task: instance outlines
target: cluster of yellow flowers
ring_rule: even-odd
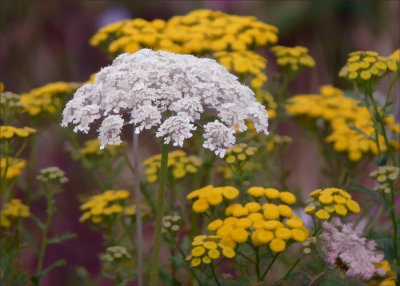
[[[272,140],[268,142],[267,148],[269,152],[270,151],[271,151],[278,147],[283,147],[291,144],[293,140],[292,139],[290,136],[285,135],[281,136],[282,135],[275,134],[272,138]]]
[[[172,176],[176,179],[180,179],[184,177],[188,174],[194,174],[198,171],[198,167],[202,166],[202,161],[200,157],[193,155],[188,156],[184,151],[180,150],[176,150],[168,153],[168,169],[172,172]],[[147,181],[150,183],[157,181],[159,170],[161,166],[161,154],[158,154],[149,158],[144,161],[144,166],[146,167]]]
[[[398,67],[394,59],[390,57],[386,58],[381,56],[376,52],[372,51],[356,51],[349,54],[349,57],[347,63],[341,70],[338,75],[351,81],[362,82],[370,81],[375,82],[387,74],[387,72],[394,72],[398,70]]]
[[[136,214],[136,209],[135,205],[125,206],[127,200],[129,196],[129,191],[125,190],[109,190],[101,194],[90,197],[88,201],[82,205],[80,209],[85,213],[79,218],[80,222],[84,222],[90,219],[94,223],[100,223],[108,218],[113,216],[122,214],[128,216],[132,216]],[[144,209],[145,212],[149,210]]]
[[[21,138],[25,138],[37,132],[36,131],[36,130],[32,128],[29,127],[19,128],[12,126],[0,126],[0,139],[10,139],[18,137]]]
[[[330,135],[326,139],[326,141],[332,143],[335,150],[339,152],[347,151],[349,159],[353,161],[357,161],[361,159],[363,153],[371,152],[378,155],[378,149],[375,140],[371,139],[375,137],[375,131],[369,111],[365,106],[359,106],[360,102],[352,98],[346,97],[341,90],[329,85],[325,85],[320,88],[320,94],[316,95],[298,95],[289,99],[286,104],[287,112],[296,115],[306,116],[307,118],[314,119],[322,118],[324,120],[329,122],[332,130]],[[390,129],[396,130],[398,124],[394,124],[394,118],[390,116],[384,120]],[[387,149],[383,136],[379,135],[380,148],[384,153]]]
[[[55,83],[50,83],[41,87],[33,89],[27,93],[21,94],[20,101],[25,107],[25,112],[29,113],[32,117],[43,112],[51,113],[55,113],[62,108],[62,104],[65,100],[64,96],[73,92],[81,85],[78,83],[54,82]]]
[[[20,176],[22,170],[26,165],[26,161],[22,159],[12,157],[8,157],[6,158],[2,158],[0,163],[1,169],[1,175],[2,179],[5,175],[6,179],[12,179],[16,177]]]
[[[217,173],[221,173],[226,180],[232,178],[234,170],[238,171],[239,169],[246,172],[255,171],[261,168],[260,164],[249,161],[250,158],[256,154],[257,148],[253,147],[249,147],[246,143],[241,143],[229,148],[228,148],[226,153],[225,160],[228,165],[217,166]]]
[[[202,263],[206,264],[210,264],[214,260],[220,259],[221,255],[227,258],[233,258],[236,254],[231,245],[228,241],[223,239],[219,236],[213,235],[199,235],[193,238],[192,246],[191,255],[186,257],[186,261],[190,261],[192,266],[195,267],[199,266]]]
[[[232,200],[236,198],[239,194],[239,190],[234,187],[230,186],[218,187],[214,187],[211,185],[193,191],[187,195],[187,200],[195,200],[193,204],[192,208],[194,212],[201,213],[205,212],[212,206],[216,206],[222,203],[224,199],[228,200]]]
[[[235,52],[223,51],[217,52],[212,56],[215,58],[229,71],[233,71],[238,74],[244,77],[251,74],[252,78],[250,85],[255,89],[260,88],[264,83],[267,79],[267,77],[263,71],[266,67],[267,60],[263,57],[253,51],[243,50],[245,51],[233,51]]]
[[[250,147],[246,144],[245,143],[241,143],[241,144],[236,145],[227,149],[226,153],[225,160],[228,164],[239,164],[244,163],[250,158],[256,154],[257,150],[258,149],[254,147]]]
[[[358,203],[352,199],[351,195],[347,192],[341,189],[335,188],[327,188],[323,190],[319,189],[315,190],[310,193],[311,201],[305,209],[305,212],[310,215],[315,215],[318,219],[323,220],[327,220],[336,215],[343,216],[347,215],[349,211],[353,213],[357,213],[360,212],[360,207]]]
[[[98,156],[104,155],[104,152],[107,152],[111,154],[115,154],[118,148],[123,148],[124,144],[123,143],[119,145],[106,145],[105,149],[100,149],[101,143],[101,141],[97,139],[91,139],[93,140],[89,140],[85,141],[83,146],[80,150],[81,155]]]
[[[1,211],[0,216],[0,226],[5,228],[9,228],[10,227],[13,220],[20,218],[27,218],[29,215],[29,206],[25,205],[18,199],[13,199],[8,203],[6,203],[3,210]]]
[[[400,177],[400,168],[395,166],[379,166],[378,169],[370,173],[370,177],[378,181],[379,185],[374,187],[373,191],[382,191],[386,193],[390,193],[391,191],[391,186],[395,185],[396,181],[398,181]]]
[[[297,72],[307,68],[311,68],[315,66],[315,62],[313,58],[308,54],[308,49],[304,47],[300,46],[291,47],[279,46],[275,46],[270,49],[275,55],[278,59],[277,60],[277,64],[285,70],[293,72]]]
[[[264,246],[268,244],[271,250],[275,252],[279,252],[283,251],[290,240],[302,242],[306,240],[309,235],[309,233],[301,219],[293,214],[292,210],[288,205],[296,202],[296,198],[291,192],[280,192],[275,188],[251,187],[246,191],[255,201],[251,201],[245,204],[235,203],[231,204],[224,209],[225,219],[217,219],[209,223],[208,230],[216,233],[230,248],[234,249],[237,243],[244,243],[248,241],[249,237],[254,246]],[[193,205],[194,212],[205,212],[208,208],[210,204],[214,206],[219,205],[229,191],[228,200],[233,200],[239,195],[239,191],[232,187],[221,187],[215,188],[209,186],[189,194],[188,199],[198,198]],[[280,199],[280,204],[273,203],[275,199]],[[261,203],[262,199],[266,202]]]
[[[226,50],[243,51],[250,48],[263,46],[269,43],[276,43],[278,30],[277,28],[259,21],[254,17],[239,16],[226,14],[219,11],[203,10],[195,10],[184,16],[175,16],[167,21],[156,19],[152,21],[148,21],[139,18],[131,20],[126,20],[109,25],[99,30],[90,40],[90,44],[94,46],[106,47],[110,53],[124,52],[132,53],[144,47],[179,53],[196,54],[203,54],[212,51],[221,51]]]

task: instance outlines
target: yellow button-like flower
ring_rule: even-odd
[[[247,208],[249,212],[257,212],[261,209],[261,205],[259,203],[255,202],[250,202],[245,205],[245,208]]]
[[[226,247],[224,247],[222,252],[225,257],[229,258],[233,258],[236,254],[234,250],[230,248]]]
[[[285,240],[289,239],[290,237],[291,239],[292,233],[289,228],[282,227],[277,229],[275,231],[275,235],[277,238],[281,238]]]
[[[248,209],[242,206],[234,209],[232,214],[234,215],[232,216],[239,217],[248,215],[249,212]]]
[[[247,190],[250,195],[257,198],[260,197],[264,196],[264,188],[262,187],[252,187]]]
[[[279,212],[280,215],[284,217],[291,217],[292,215],[292,210],[289,206],[281,204],[281,205],[278,206]]]
[[[322,194],[324,195],[320,195],[318,198],[319,201],[324,204],[329,204],[333,202],[333,198],[332,195],[326,194]]]
[[[334,204],[334,209],[337,214],[343,216],[347,214],[347,210],[345,206],[343,205],[336,204],[335,206]]]
[[[311,205],[307,207],[303,210],[308,214],[310,214],[310,215],[314,213],[316,209],[315,205]]]
[[[264,191],[265,195],[267,198],[272,200],[278,198],[280,195],[279,191],[277,189],[273,188],[265,188]]]
[[[270,242],[269,246],[272,251],[277,252],[275,253],[281,252],[285,249],[286,245],[285,241],[283,239],[279,238],[275,238]]]
[[[234,249],[236,247],[236,243],[229,237],[225,237],[220,240],[219,245],[220,246],[223,248],[227,248]]]
[[[348,201],[347,201],[346,205],[349,210],[354,213],[356,213],[360,212],[360,208],[359,204],[355,201],[354,200],[350,200]]]
[[[223,221],[220,219],[219,219],[212,221],[208,226],[208,230],[213,231],[215,231],[223,225]]]
[[[205,212],[209,207],[209,205],[206,199],[205,199],[202,198],[195,201],[192,207],[193,211],[199,213]]]
[[[315,213],[316,217],[322,220],[326,220],[330,218],[330,215],[326,210],[322,209],[320,210],[319,210]]]
[[[272,230],[276,229],[280,224],[280,222],[276,220],[267,220],[269,221],[265,221],[264,226],[265,229]]]
[[[214,192],[212,193],[207,196],[207,200],[209,204],[215,206],[219,204],[223,201],[223,198],[221,194],[222,193]]]
[[[220,256],[220,251],[216,249],[212,249],[208,251],[208,256],[212,259],[218,259]]]
[[[211,250],[212,249],[216,249],[217,247],[217,243],[216,243],[213,241],[207,241],[205,242],[204,242],[203,246],[207,249]]]
[[[250,227],[253,223],[253,221],[251,219],[247,218],[243,218],[239,219],[236,223],[235,226],[239,228],[243,228],[245,229]]]
[[[290,204],[294,204],[296,202],[296,198],[292,193],[288,192],[281,192],[280,195],[280,199],[283,203]]]
[[[304,224],[304,223],[300,218],[293,216],[292,218],[288,219],[285,223],[288,227],[295,228],[299,228],[303,226]]]
[[[257,246],[261,246],[266,244],[271,241],[274,237],[274,236],[273,232],[267,230],[257,229],[252,235],[252,240],[253,244]]]
[[[248,218],[254,222],[258,220],[262,220],[264,218],[262,214],[260,213],[252,213],[248,215]]]
[[[201,246],[196,246],[196,247],[192,249],[191,254],[195,257],[197,257],[202,256],[205,252],[205,248]]]
[[[248,237],[248,232],[243,228],[236,228],[230,233],[230,238],[231,236],[232,240],[238,243],[242,243],[246,241],[247,241]]]
[[[211,258],[209,256],[206,256],[202,257],[202,262],[206,264],[212,263],[211,262]]]
[[[335,203],[340,204],[345,204],[347,201],[347,199],[340,195],[334,195],[333,198],[335,202]]]
[[[218,229],[217,234],[217,235],[221,237],[225,237],[230,236],[231,232],[233,231],[233,227],[231,226],[226,226],[224,225]]]
[[[264,204],[263,206],[264,214],[265,218],[273,220],[279,218],[279,214],[280,214],[278,206],[277,206],[273,204]]]
[[[235,199],[239,194],[238,188],[237,190],[236,188],[229,186],[224,186],[223,189],[222,194],[226,199],[231,200]]]
[[[201,263],[201,259],[199,258],[193,258],[191,261],[191,265],[194,267],[196,267],[200,265]]]
[[[295,228],[291,230],[292,234],[292,238],[295,240],[299,242],[301,242],[305,241],[307,237],[305,233],[305,232],[300,229],[296,228]]]

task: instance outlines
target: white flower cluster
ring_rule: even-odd
[[[90,124],[98,119],[103,118],[99,131],[103,149],[106,144],[116,145],[121,142],[120,133],[124,123],[134,124],[136,133],[140,133],[144,129],[157,128],[156,137],[163,137],[166,144],[172,141],[174,146],[182,146],[185,139],[192,137],[192,131],[196,130],[195,122],[199,120],[205,111],[210,115],[217,117],[215,121],[207,123],[204,127],[204,146],[223,158],[226,149],[234,144],[236,140],[234,135],[237,130],[243,131],[247,129],[245,119],[251,120],[256,130],[268,134],[268,115],[263,105],[257,102],[251,89],[243,85],[221,65],[214,60],[206,58],[197,58],[191,55],[183,55],[160,51],[153,51],[149,49],[143,49],[133,54],[126,53],[117,57],[110,66],[103,68],[96,76],[94,84],[87,84],[78,89],[72,100],[68,102],[63,112],[62,126],[66,127],[69,123],[76,124],[74,131],[88,132]]]

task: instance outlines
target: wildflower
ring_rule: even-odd
[[[307,68],[311,68],[315,66],[315,62],[313,58],[306,53],[308,53],[308,49],[304,47],[300,46],[290,47],[279,46],[275,46],[270,49],[275,55],[278,59],[277,60],[277,64],[283,67],[284,71],[292,72],[296,73],[302,70]]]
[[[168,168],[169,172],[172,172],[172,176],[176,179],[180,179],[184,177],[189,174],[193,174],[197,173],[198,169],[202,164],[202,160],[200,157],[193,155],[188,156],[185,151],[177,150],[168,153]],[[144,164],[146,168],[147,180],[151,183],[155,182],[158,178],[159,170],[161,166],[161,153],[144,160]]]
[[[384,269],[386,272],[386,274],[381,276],[375,275],[373,279],[368,282],[368,286],[395,286],[396,284],[396,274],[395,272],[387,260],[382,260],[379,264],[375,264],[375,268],[380,269]]]
[[[202,235],[194,238],[192,243],[192,247],[191,254],[185,259],[190,262],[193,267],[198,267],[201,263],[210,264],[212,260],[216,260],[220,258],[221,254],[228,258],[231,258],[235,256],[235,253],[233,249],[229,247],[226,243],[220,243],[224,240],[217,236],[210,236]]]
[[[22,159],[10,157],[6,157],[8,158],[2,158],[0,162],[1,176],[6,178],[7,179],[12,179],[16,177],[20,176],[22,170],[26,165],[26,161]]]
[[[101,257],[102,260],[109,263],[117,261],[123,261],[131,258],[132,257],[129,253],[125,247],[121,246],[110,246],[112,247],[107,247],[106,252],[106,254],[103,254]]]
[[[21,104],[25,107],[24,111],[28,113],[32,116],[36,116],[43,112],[46,113],[56,113],[56,111],[60,109],[65,99],[65,96],[75,91],[81,84],[75,83],[55,82],[43,86],[38,88],[33,89],[27,93],[21,94],[20,100]]]
[[[21,200],[17,199],[12,199],[12,200],[4,205],[4,209],[2,211],[1,209],[0,218],[0,227],[4,228],[8,228],[13,224],[11,223],[20,218],[27,218],[29,215],[29,206],[26,205],[21,202]]]
[[[87,156],[100,156],[105,154],[106,151],[109,155],[115,155],[118,150],[117,146],[108,145],[106,148],[102,150],[100,149],[101,143],[101,141],[97,139],[93,139],[91,140],[87,140],[83,143],[83,147],[79,150],[80,155]]]
[[[357,51],[349,54],[349,57],[347,63],[341,70],[339,73],[339,76],[344,77],[349,80],[361,83],[370,81],[375,82],[390,72],[394,72],[398,70],[394,59],[390,58],[386,58],[378,55],[378,53],[371,51]]]
[[[98,195],[91,196],[86,203],[82,204],[80,208],[84,213],[79,220],[81,222],[85,222],[90,219],[92,223],[98,224],[104,221],[109,221],[114,219],[119,215],[132,216],[136,215],[136,207],[133,205],[127,205],[127,200],[129,197],[129,191],[125,190],[108,190],[102,194]],[[142,205],[142,210],[145,215],[147,215],[150,213],[149,207],[144,203]]]
[[[221,51],[226,50],[243,51],[255,46],[259,47],[271,43],[277,43],[277,28],[259,21],[254,17],[239,16],[226,14],[219,11],[203,10],[195,10],[186,15],[173,17],[167,21],[156,19],[152,21],[147,21],[143,19],[126,20],[109,25],[102,28],[90,39],[90,44],[94,46],[105,46],[108,52],[113,53],[129,52],[132,53],[142,48],[152,48],[156,50],[162,50],[179,53],[196,54],[202,54],[213,51]]]
[[[286,244],[284,240],[280,238],[274,238],[270,243],[269,245],[272,251],[277,252],[275,253],[281,252],[286,248]]]
[[[45,168],[40,171],[40,175],[37,176],[37,178],[40,182],[45,183],[50,183],[63,184],[67,182],[68,182],[68,180],[65,176],[65,172],[57,167],[48,167],[50,168]]]
[[[180,230],[180,226],[182,222],[182,218],[180,216],[176,215],[173,216],[169,215],[168,216],[164,216],[162,219],[162,225],[163,223],[162,232],[164,233],[168,232],[167,231],[173,234],[175,234]]]
[[[370,177],[373,179],[377,180],[379,183],[379,185],[373,188],[374,191],[382,191],[386,193],[391,193],[391,188],[389,187],[399,180],[400,176],[400,168],[395,166],[379,166],[378,169],[370,173]]]
[[[382,277],[387,272],[382,268],[375,268],[375,264],[379,263],[383,260],[384,256],[375,252],[376,243],[372,240],[368,241],[360,235],[362,235],[360,229],[353,229],[352,224],[342,224],[339,218],[333,218],[331,223],[324,221],[323,226],[324,231],[320,237],[324,243],[326,250],[325,260],[331,265],[344,265],[347,275],[365,280],[369,280],[376,274]]]
[[[189,55],[180,55],[161,51],[155,52],[148,49],[143,49],[133,54],[122,54],[115,59],[112,65],[102,69],[97,75],[94,84],[86,84],[77,90],[72,100],[68,102],[63,112],[62,126],[66,126],[70,123],[76,124],[74,131],[88,132],[90,124],[98,119],[103,118],[99,131],[99,138],[102,142],[101,148],[108,144],[115,145],[121,143],[120,134],[124,121],[122,114],[130,113],[131,121],[135,126],[135,132],[139,133],[144,129],[157,128],[156,137],[163,137],[165,143],[172,141],[174,146],[182,146],[185,139],[190,138],[196,128],[193,124],[200,115],[201,110],[215,109],[219,119],[204,125],[204,146],[223,158],[227,149],[235,143],[234,135],[236,128],[240,131],[246,130],[245,119],[251,120],[257,132],[263,132],[267,135],[268,117],[267,112],[262,105],[255,100],[254,93],[248,88],[240,84],[234,76],[230,74],[221,66],[211,59],[199,58]],[[165,118],[167,112],[169,117]]]
[[[29,137],[31,135],[36,133],[36,130],[32,128],[29,127],[19,128],[12,126],[0,126],[0,138],[3,139],[23,138]]]
[[[360,211],[360,207],[358,203],[351,199],[351,195],[347,192],[341,189],[337,188],[327,188],[323,190],[319,189],[315,190],[309,194],[312,199],[304,210],[307,214],[311,215],[315,215],[318,219],[323,220],[327,220],[336,215],[345,216],[348,212],[357,213]]]

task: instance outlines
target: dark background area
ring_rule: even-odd
[[[86,81],[90,75],[111,62],[104,53],[88,44],[89,38],[101,27],[112,22],[128,18],[143,18],[147,20],[158,18],[167,20],[172,16],[185,14],[195,9],[206,8],[233,14],[256,16],[260,20],[279,28],[279,44],[288,46],[301,45],[307,47],[317,64],[315,68],[302,72],[291,86],[289,93],[316,93],[322,84],[333,84],[344,89],[351,87],[349,83],[337,77],[339,70],[345,63],[348,53],[357,50],[373,50],[386,57],[400,46],[400,1],[221,1],[36,1],[0,1],[0,80],[5,83],[6,90],[21,93],[54,81]],[[64,139],[54,127],[46,128],[46,122],[39,132],[38,169],[53,165],[61,167],[70,179],[63,194],[59,195],[58,212],[55,216],[51,234],[67,231],[76,232],[78,237],[61,245],[50,246],[45,261],[45,265],[61,258],[67,259],[67,266],[56,269],[47,277],[43,279],[44,285],[77,285],[77,266],[85,267],[93,278],[99,274],[100,266],[98,256],[103,250],[100,236],[78,221],[80,214],[78,197],[92,187],[86,178],[77,179],[82,171],[78,162],[71,161],[64,150]],[[313,179],[319,171],[318,166],[312,163],[316,152],[308,141],[304,139],[298,126],[288,124],[280,128],[283,134],[290,133],[297,145],[288,152],[294,173],[291,181],[308,190],[318,186],[318,182]],[[272,75],[278,71],[268,47],[259,51],[268,59],[267,74]],[[28,268],[35,269],[36,255],[28,250],[24,255],[23,263]],[[44,218],[45,202],[39,201],[30,209]],[[399,103],[399,85],[393,93]],[[30,230],[35,233],[35,225],[27,225]],[[107,280],[101,285],[109,285]],[[381,87],[386,90],[384,81]]]

